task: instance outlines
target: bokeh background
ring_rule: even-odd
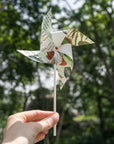
[[[51,129],[45,140],[39,143],[54,144],[114,144],[114,1],[112,0],[0,0],[0,143],[2,142],[3,132],[8,116],[17,112],[34,109],[53,110],[53,66],[48,64],[42,64],[31,61],[17,52],[16,49],[29,50],[40,50],[40,44],[41,24],[43,16],[47,13],[50,8],[52,8],[53,18],[52,24],[55,30],[68,29],[73,28],[78,29],[93,40],[96,44],[77,47],[73,47],[74,67],[70,78],[62,90],[60,90],[57,81],[57,110],[61,116],[60,121],[57,127],[57,136],[54,138]]]

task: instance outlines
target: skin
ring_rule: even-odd
[[[59,120],[59,115],[58,113],[54,113],[50,111],[32,110],[34,111],[27,111],[19,113],[17,113],[13,115],[9,116],[6,127],[4,130],[4,138],[2,144],[33,144],[40,141],[44,139],[46,134],[47,134],[49,129],[56,125]]]

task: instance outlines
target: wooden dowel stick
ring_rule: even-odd
[[[54,113],[56,113],[56,64],[54,64],[54,91],[53,104]],[[53,131],[53,136],[56,136],[56,126],[55,124]]]

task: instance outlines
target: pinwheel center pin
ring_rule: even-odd
[[[56,50],[58,50],[58,47],[55,47]]]

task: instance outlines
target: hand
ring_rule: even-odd
[[[57,113],[54,114],[54,112],[46,111],[34,110],[32,111],[27,111],[19,113],[17,113],[13,115],[9,116],[7,123],[7,125],[4,131],[4,136],[3,143],[1,144],[33,144],[40,141],[44,139],[46,134],[47,134],[49,129],[53,127],[59,120],[59,114]]]

